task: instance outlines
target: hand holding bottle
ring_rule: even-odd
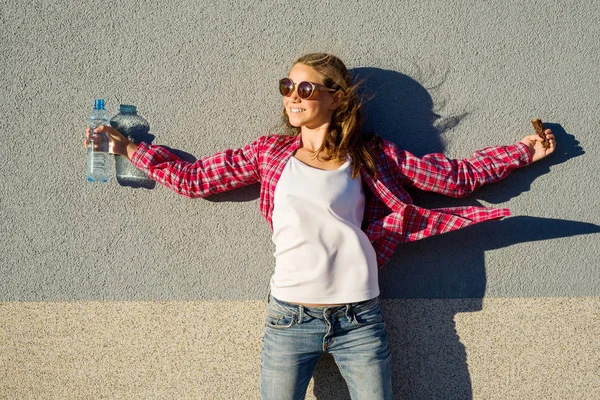
[[[109,145],[109,153],[120,155],[130,159],[133,154],[137,149],[138,145],[128,139],[118,131],[110,126],[102,125],[92,132],[90,128],[87,129],[86,135],[86,139],[84,143],[87,149],[88,141],[92,135],[107,134],[110,142]]]

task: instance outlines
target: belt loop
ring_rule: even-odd
[[[304,317],[304,307],[303,305],[299,305],[299,309],[298,324],[302,324]]]
[[[348,321],[348,322],[352,322],[352,318],[350,314],[351,306],[351,304],[347,304],[346,307],[345,314]]]

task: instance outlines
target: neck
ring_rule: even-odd
[[[325,124],[317,128],[312,129],[305,126],[301,127],[302,143],[302,147],[306,149],[314,152],[319,150],[323,143],[328,130],[329,124]]]

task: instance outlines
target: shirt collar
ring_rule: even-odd
[[[292,146],[292,150],[294,151],[301,147],[302,144],[301,133],[298,133],[296,136]]]

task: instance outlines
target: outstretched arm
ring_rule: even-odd
[[[407,185],[411,185],[423,190],[435,192],[454,197],[462,197],[469,194],[482,185],[502,180],[515,169],[539,160],[552,153],[556,146],[555,138],[550,130],[546,130],[547,138],[550,144],[548,148],[543,147],[541,138],[536,135],[527,136],[518,143],[514,145],[487,148],[476,152],[472,157],[461,160],[450,159],[440,153],[430,154],[421,158],[417,157],[406,151],[391,152],[387,151],[389,157],[393,158],[397,165],[401,180]]]
[[[205,197],[254,183],[259,181],[260,177],[258,167],[258,148],[260,144],[260,139],[239,149],[229,149],[193,162],[184,161],[164,147],[142,143],[138,145],[130,141],[112,127],[102,126],[95,132],[108,132],[111,143],[110,152],[128,158],[136,167],[144,171],[149,177],[180,194],[190,198]]]

